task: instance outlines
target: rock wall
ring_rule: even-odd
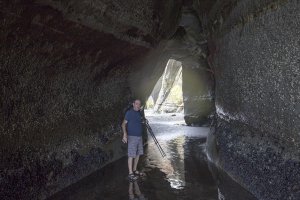
[[[138,2],[117,0],[85,1],[73,0],[69,1],[39,0],[34,1],[12,0],[0,0],[0,102],[1,108],[0,131],[0,199],[43,199],[66,186],[73,183],[111,161],[123,155],[125,147],[121,145],[119,136],[123,109],[132,97],[139,97],[145,102],[170,58],[182,62],[183,90],[186,122],[190,124],[205,122],[210,112],[214,110],[215,99],[216,118],[213,130],[208,139],[209,158],[259,199],[300,199],[300,184],[300,116],[299,65],[300,5],[298,0],[269,0],[177,1],[143,0]]]
[[[174,30],[166,28],[176,21],[176,17],[170,18],[170,8],[175,14],[179,12],[180,4],[176,1],[146,1],[133,8],[134,1],[126,1],[127,5],[133,12],[113,6],[123,5],[124,1],[55,1],[17,1],[0,1],[0,97],[1,112],[0,117],[0,154],[0,199],[43,199],[96,170],[108,163],[124,155],[126,146],[122,145],[120,139],[120,126],[123,116],[123,109],[134,95],[138,95],[137,86],[141,81],[140,77],[131,77],[136,70],[144,69],[150,72],[154,70],[143,63],[136,64],[136,60],[141,60],[149,53],[152,46],[157,45],[156,39],[167,37]],[[105,7],[105,11],[97,19],[97,12]]]
[[[222,10],[222,5],[216,5],[212,11],[211,16],[215,16],[212,30],[213,34],[211,53],[215,72],[216,84],[216,109],[217,117],[214,129],[209,139],[209,152],[210,159],[223,169],[231,176],[259,199],[263,200],[288,199],[293,200],[300,199],[300,102],[300,65],[299,61],[300,51],[299,37],[300,29],[300,6],[299,1],[292,0],[284,1],[243,1],[234,2],[222,15],[215,15],[216,10]]]
[[[170,59],[167,64],[161,79],[161,86],[158,95],[156,102],[155,100],[154,111],[157,112],[176,112],[182,105],[182,93],[179,92],[182,91],[182,67],[181,63],[173,59]]]
[[[189,125],[195,125],[200,126],[208,123],[210,119],[207,117],[214,112],[214,74],[207,61],[208,52],[207,37],[204,31],[199,17],[192,4],[185,2],[187,5],[183,6],[181,16],[176,33],[172,37],[166,44],[163,52],[171,58],[181,62],[182,64],[182,86],[185,122]]]
[[[212,74],[205,69],[200,68],[196,68],[192,65],[186,65],[184,62],[183,67],[183,84],[182,88],[183,92],[184,112],[184,116],[185,122],[189,125],[201,126],[209,124],[210,120],[209,116],[213,114],[215,108],[214,107],[213,81]]]

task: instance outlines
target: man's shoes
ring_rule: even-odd
[[[133,173],[129,174],[128,177],[129,181],[136,181],[138,178],[138,176],[137,176]]]
[[[145,173],[141,172],[137,170],[133,171],[133,174],[137,176],[141,176],[141,177],[145,176]]]

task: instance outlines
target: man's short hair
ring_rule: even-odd
[[[132,103],[135,103],[137,100],[141,102],[141,100],[137,98],[133,99]]]

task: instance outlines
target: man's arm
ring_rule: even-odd
[[[127,143],[127,134],[126,125],[128,121],[125,119],[124,119],[122,123],[123,137],[122,141],[125,143]]]

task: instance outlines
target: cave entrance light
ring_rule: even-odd
[[[146,103],[146,109],[151,110],[156,113],[182,113],[184,109],[183,99],[182,86],[182,63],[178,61],[173,59],[169,59],[163,73],[157,82],[152,91]]]

